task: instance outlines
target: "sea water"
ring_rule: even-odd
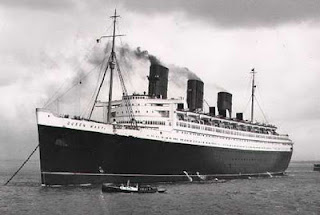
[[[203,183],[196,182],[190,183],[160,184],[167,189],[166,193],[141,194],[131,193],[101,193],[101,186],[87,187],[63,187],[55,188],[41,187],[40,181],[39,162],[34,160],[29,162],[7,186],[0,185],[0,214],[67,214],[193,214],[309,214],[320,214],[320,172],[312,172],[313,162],[291,162],[287,172],[287,176],[277,177],[242,179],[231,180],[224,183],[207,182]],[[9,160],[2,160],[0,166],[0,181],[3,185],[21,164],[23,161]]]

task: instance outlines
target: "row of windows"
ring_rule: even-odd
[[[139,124],[155,125],[165,125],[165,122],[163,121],[143,121],[137,120],[135,121]],[[131,121],[121,120],[116,122],[120,123],[131,123]]]
[[[132,103],[130,104],[122,104],[118,105],[121,107],[132,106],[140,106],[141,105],[142,107],[142,104],[138,103],[136,104]],[[145,103],[144,106],[148,106],[149,105]]]
[[[234,147],[248,148],[253,149],[271,149],[267,147],[259,147],[249,146],[245,146],[230,144],[222,144],[223,146]],[[191,142],[196,143],[208,144],[215,145],[221,145],[219,144],[213,143],[211,142],[201,141],[186,139],[180,138],[180,141],[190,142],[191,144]],[[166,137],[165,139],[171,139],[178,140],[177,138]],[[274,148],[272,149],[281,150],[281,148],[280,148]],[[158,139],[158,136],[151,135],[151,137],[157,137]],[[230,138],[225,138],[228,139],[232,139]]]
[[[222,133],[234,135],[244,136],[251,137],[255,137],[269,139],[287,140],[289,139],[279,137],[271,136],[259,135],[258,133],[257,135],[253,134],[245,134],[240,132],[227,130],[220,129],[206,126],[201,126],[195,125],[188,123],[181,122],[177,122],[176,125],[180,127],[190,128],[195,129],[199,129],[209,131]]]
[[[196,143],[208,144],[213,145],[218,145],[228,147],[240,148],[253,149],[271,149],[271,148],[267,147],[263,147],[251,146],[247,146],[231,144],[219,144],[211,142],[201,141],[186,139],[180,139],[180,141],[190,142],[191,144],[191,142]],[[281,148],[280,148],[273,148],[272,149],[281,150]]]
[[[266,127],[265,126],[268,126],[264,124],[249,124],[251,125],[244,124],[240,124],[232,119],[231,119],[233,122],[222,121],[217,119],[213,119],[205,118],[200,119],[199,116],[187,116],[187,118],[186,119],[186,115],[178,113],[176,118],[180,121],[192,122],[197,123],[202,125],[206,125],[224,128],[240,130],[245,131],[249,131],[257,133],[262,133],[267,134],[270,132],[275,132],[275,127]],[[254,127],[257,125],[258,127]],[[264,127],[260,127],[261,126],[264,126]]]
[[[128,113],[130,112],[133,113],[133,111],[121,111],[121,114]],[[116,111],[118,112],[111,112],[114,114],[113,117],[117,116],[115,114],[115,113],[118,114],[120,114],[120,111]],[[140,113],[140,110],[135,110],[134,113]],[[147,111],[146,109],[146,113],[149,113],[148,109]],[[154,111],[149,112],[152,113],[154,113]]]
[[[132,96],[131,99],[145,99],[149,97],[143,96]]]
[[[249,140],[243,139],[234,138],[226,137],[222,137],[214,135],[210,135],[202,134],[191,132],[181,131],[177,131],[177,133],[186,134],[196,136],[208,137],[215,138],[223,139],[227,140],[231,140],[244,142],[248,142],[254,143],[254,142]],[[213,143],[202,141],[190,140],[180,139],[180,140],[189,142],[202,143],[208,144],[212,144]],[[261,147],[251,146],[247,146],[247,148],[252,148],[252,149],[256,148],[261,149],[268,149],[268,147]],[[265,142],[263,143],[275,145],[279,145],[278,143],[270,142]],[[230,144],[225,145],[227,146],[234,147],[238,147],[238,145]],[[279,149],[281,148],[277,148],[275,149]],[[287,144],[282,144],[285,145]]]

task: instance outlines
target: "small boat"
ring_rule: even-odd
[[[105,192],[113,193],[115,192],[134,193],[157,193],[155,192],[163,193],[166,191],[166,190],[167,189],[154,187],[150,185],[142,185],[136,184],[135,186],[131,186],[130,183],[130,181],[128,181],[126,185],[123,184],[119,185],[107,183],[104,183],[102,186],[102,191]]]
[[[320,163],[316,164],[314,164],[313,172],[314,171],[320,171]]]
[[[138,186],[138,193],[154,193],[158,192],[158,188],[157,187],[153,187],[149,185],[141,185],[143,186]]]
[[[105,183],[107,184],[103,184],[102,187],[102,192],[107,192],[111,193],[118,192],[122,192],[120,188],[120,186],[110,183]]]

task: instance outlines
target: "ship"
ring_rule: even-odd
[[[217,96],[217,114],[215,106],[210,106],[207,114],[203,107],[204,83],[197,79],[188,79],[187,84],[187,99],[179,98],[167,98],[169,68],[159,64],[150,64],[148,92],[129,94],[126,89],[121,72],[115,49],[115,38],[123,35],[117,35],[115,31],[118,16],[115,10],[113,17],[113,34],[109,36],[102,36],[97,42],[104,37],[112,37],[112,47],[103,78],[98,87],[97,95],[90,114],[87,118],[60,114],[48,109],[42,108],[36,108],[40,155],[41,182],[43,186],[78,185],[90,185],[108,183],[124,183],[129,180],[134,183],[175,182],[213,180],[231,178],[246,178],[277,175],[283,175],[289,164],[293,151],[293,143],[287,134],[278,134],[276,125],[254,122],[254,112],[255,72],[252,68],[251,120],[244,120],[243,113],[236,113],[236,117],[232,117],[232,94],[224,91],[219,92]],[[122,99],[112,100],[113,78],[115,72],[118,72],[123,91]],[[108,101],[102,102],[97,99],[108,70],[110,72]],[[91,116],[94,109],[98,106],[103,109],[106,116],[101,120],[93,120]]]

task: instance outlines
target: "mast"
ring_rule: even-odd
[[[254,118],[254,95],[256,86],[255,83],[255,75],[256,73],[254,67],[251,71],[253,72],[251,72],[252,74],[252,87],[251,102],[251,122],[253,122]]]
[[[111,113],[111,106],[112,98],[113,80],[113,73],[115,66],[115,54],[114,50],[115,46],[115,37],[116,37],[115,33],[116,23],[116,19],[120,16],[117,16],[116,12],[116,8],[115,11],[114,16],[111,16],[111,17],[113,20],[113,30],[112,41],[112,45],[111,58],[109,63],[110,69],[110,82],[109,91],[108,108],[107,123],[110,123]]]
[[[108,105],[108,107],[107,122],[110,123],[111,115],[111,103],[112,99],[113,79],[113,72],[115,68],[116,64],[115,44],[115,38],[117,37],[124,36],[126,35],[117,35],[115,34],[116,22],[116,18],[121,17],[116,14],[116,8],[114,13],[115,14],[109,18],[112,18],[113,20],[113,34],[111,35],[104,35],[99,38],[96,40],[98,44],[103,38],[108,38],[112,37],[112,47],[111,54],[108,60],[107,66],[103,74],[103,76],[97,91],[95,98],[94,103],[92,107],[89,115],[89,119],[91,118],[93,111],[94,108],[103,83],[105,78],[106,73],[108,69],[109,66],[110,68],[110,81]]]
[[[111,58],[109,63],[110,69],[110,80],[109,93],[108,110],[107,123],[110,123],[111,113],[111,105],[112,97],[113,79],[113,71],[115,67],[116,63],[115,62],[115,56],[114,47],[116,35],[116,24],[117,18],[120,16],[117,16],[117,11],[115,8],[114,13],[114,15],[109,18],[112,18],[113,20],[113,28],[112,41]]]

